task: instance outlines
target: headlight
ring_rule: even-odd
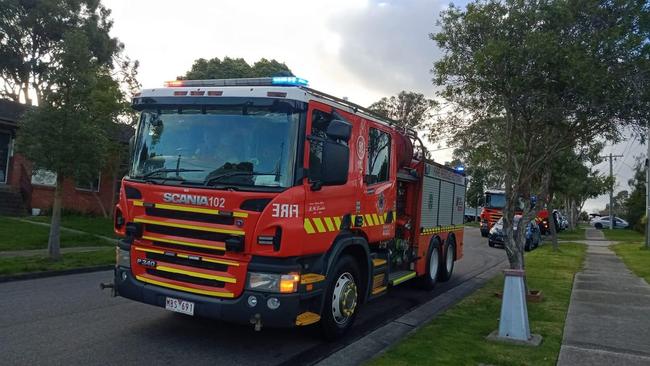
[[[292,293],[297,291],[300,278],[299,274],[282,274],[262,273],[250,272],[248,278],[247,289],[258,291],[278,293]]]
[[[130,268],[130,252],[126,250],[124,250],[118,247],[116,247],[116,265],[119,266]]]

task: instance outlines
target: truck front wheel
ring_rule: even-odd
[[[359,301],[359,285],[360,273],[356,261],[350,256],[345,256],[340,259],[332,272],[332,276],[327,288],[325,301],[321,321],[321,327],[324,337],[329,340],[333,340],[343,335],[352,325],[357,314],[357,308]]]

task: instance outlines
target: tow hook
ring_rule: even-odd
[[[256,314],[250,318],[250,323],[254,325],[255,332],[256,331],[261,331],[262,327],[261,315],[258,313]]]
[[[115,287],[114,283],[110,282],[108,283],[101,283],[99,284],[100,290],[111,289],[111,296],[116,298]]]

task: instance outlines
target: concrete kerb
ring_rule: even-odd
[[[361,363],[380,356],[389,348],[396,343],[414,333],[442,312],[450,308],[461,300],[481,287],[489,280],[500,273],[506,261],[502,261],[489,269],[425,303],[413,310],[371,332],[371,333],[352,343],[315,364],[322,366],[334,366],[357,365]]]

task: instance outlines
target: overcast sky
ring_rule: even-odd
[[[430,70],[434,60],[441,54],[427,35],[436,30],[435,25],[439,12],[449,4],[449,0],[301,0],[269,1],[159,0],[155,1],[103,0],[103,4],[112,10],[114,25],[112,33],[124,43],[129,56],[140,61],[139,80],[145,88],[162,86],[163,81],[174,79],[189,70],[194,60],[201,58],[241,57],[252,63],[263,57],[285,62],[296,75],[308,79],[312,87],[366,106],[382,97],[396,94],[402,90],[416,91],[434,98]],[[627,155],[613,164],[621,189],[627,189],[627,181],[632,175],[633,157],[644,153],[644,147],[635,141],[607,148],[604,152]],[[589,211],[604,207],[607,195],[590,201],[584,207]],[[441,162],[450,160],[451,150],[433,152],[434,159]],[[607,174],[608,165],[602,163],[597,169]],[[466,1],[453,1],[458,6]],[[445,143],[438,141],[433,148]]]

